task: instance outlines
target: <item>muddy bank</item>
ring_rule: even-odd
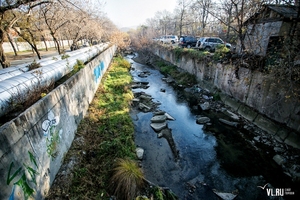
[[[233,177],[249,177],[249,184],[252,177],[258,177],[257,183],[263,184],[263,182],[271,182],[273,188],[279,187],[282,188],[291,188],[295,191],[299,186],[299,150],[293,148],[279,142],[273,136],[268,134],[232,111],[228,106],[225,106],[223,102],[213,99],[217,96],[196,85],[188,87],[183,87],[177,84],[175,80],[167,83],[176,90],[176,98],[180,101],[186,101],[192,114],[196,116],[203,116],[208,117],[210,121],[202,125],[207,138],[210,135],[216,138],[217,144],[215,147],[217,159],[223,169]],[[156,61],[162,61],[159,58],[148,53],[139,53],[139,56],[131,58],[137,62],[146,64],[158,70],[160,68],[155,65]],[[196,176],[196,180],[192,179],[192,186],[197,186],[198,191],[194,193],[200,194],[199,191],[203,192],[202,187],[203,179]],[[153,114],[147,114],[139,117],[145,117],[150,120]],[[151,130],[140,129],[141,133],[148,134]],[[191,180],[184,179],[186,184],[191,184]],[[176,165],[170,164],[174,168],[171,170],[176,172]],[[241,186],[239,189],[242,194],[244,188]],[[212,181],[207,181],[209,185],[214,185]],[[179,150],[179,155],[182,159],[183,154]],[[207,104],[209,105],[207,109],[203,109]],[[141,122],[145,128],[145,121]],[[159,167],[156,166],[156,171],[159,171]],[[169,157],[172,161],[174,157]],[[174,178],[174,175],[168,175]]]

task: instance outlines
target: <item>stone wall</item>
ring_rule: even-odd
[[[297,148],[300,148],[300,104],[299,99],[294,98],[288,87],[284,82],[280,82],[275,78],[257,71],[251,71],[250,69],[241,67],[238,71],[238,75],[237,77],[235,67],[229,64],[214,63],[213,61],[192,59],[186,56],[175,57],[175,53],[162,47],[157,46],[153,46],[150,50],[152,53],[169,62],[193,74],[195,74],[202,86],[208,89],[212,92],[221,91],[221,96],[223,101],[234,109],[238,113],[264,130],[274,135],[277,139],[282,141]]]
[[[6,123],[0,127],[0,180],[2,180],[0,184],[0,199],[24,199],[24,194],[28,194],[30,190],[24,193],[26,186],[31,187],[34,191],[33,195],[34,199],[43,199],[47,193],[62,163],[64,157],[72,143],[75,133],[80,122],[84,117],[104,74],[108,67],[116,50],[116,46],[111,46],[90,62],[87,65],[71,78],[41,99],[16,118]]]

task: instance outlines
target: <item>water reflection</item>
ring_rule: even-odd
[[[168,126],[171,131],[176,147],[179,152],[179,159],[176,161],[168,143],[165,138],[158,138],[156,133],[150,126],[150,120],[154,114],[141,112],[133,116],[135,127],[135,143],[146,151],[142,162],[143,170],[148,180],[160,186],[164,186],[168,187],[181,199],[219,199],[213,192],[214,188],[220,191],[226,192],[230,192],[238,190],[239,194],[236,199],[267,199],[265,192],[258,189],[257,185],[263,185],[266,183],[262,176],[246,177],[232,177],[222,168],[220,162],[217,157],[216,148],[218,145],[216,137],[212,134],[204,133],[203,126],[196,123],[196,116],[191,112],[187,103],[177,99],[176,93],[173,88],[162,80],[163,75],[155,69],[135,62],[130,57],[126,58],[131,62],[134,69],[131,72],[135,81],[148,81],[150,87],[146,89],[134,89],[135,92],[142,91],[152,96],[154,102],[160,102],[159,109],[166,112],[176,119],[175,121],[168,121]],[[151,75],[142,78],[137,75],[143,71],[149,71]],[[163,88],[165,92],[159,91]]]

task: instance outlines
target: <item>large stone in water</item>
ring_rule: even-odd
[[[166,115],[157,115],[153,117],[152,116],[151,121],[153,123],[161,123],[166,121],[167,117]]]
[[[206,117],[199,117],[196,119],[196,123],[198,124],[202,124],[209,123],[210,122],[210,118]]]
[[[150,126],[157,132],[158,132],[167,127],[167,122],[165,121],[166,122],[158,123],[151,123]]]
[[[163,114],[166,116],[168,120],[173,120],[174,122],[175,118],[174,118],[169,114],[167,113]]]

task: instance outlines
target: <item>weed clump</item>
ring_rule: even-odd
[[[128,159],[118,159],[113,170],[113,175],[110,181],[110,187],[114,189],[114,194],[117,198],[118,199],[130,200],[137,196],[138,192],[142,187],[144,184],[144,177],[143,173],[138,165],[135,161]]]
[[[27,66],[29,70],[30,71],[41,67],[40,63],[38,63],[34,60],[31,64],[27,65]]]
[[[71,56],[67,54],[63,54],[61,57],[62,60],[66,59],[70,57]]]
[[[83,68],[84,68],[85,65],[84,65],[83,61],[79,60],[77,60],[77,62],[75,66],[73,68],[72,73],[74,73],[74,74],[81,70]]]

